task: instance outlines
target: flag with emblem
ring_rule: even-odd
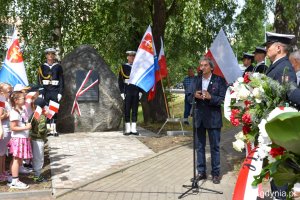
[[[158,82],[162,79],[166,77],[168,73],[167,69],[166,58],[165,58],[163,42],[162,37],[161,40],[161,46],[159,55],[158,60],[158,66],[155,71],[155,83],[151,90],[149,92],[148,97],[148,101],[150,101],[154,99],[156,92],[156,86],[157,82]]]
[[[154,42],[153,40],[151,27],[149,26],[146,31],[144,35],[140,44],[133,63],[131,73],[128,82],[139,87],[145,91],[146,92],[147,92],[153,87],[155,80],[155,75],[154,54]]]
[[[5,108],[5,104],[6,98],[4,96],[0,95],[0,108]]]
[[[33,115],[33,117],[37,120],[39,120],[42,113],[42,108],[39,106],[37,106],[35,111]]]
[[[1,82],[5,82],[10,84],[13,86],[17,85],[15,84],[20,84],[24,86],[28,85],[28,81],[24,64],[23,59],[22,53],[21,51],[19,42],[16,31],[14,31],[11,42],[10,42],[4,62],[0,71],[0,78]]]

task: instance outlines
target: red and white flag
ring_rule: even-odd
[[[59,104],[55,102],[50,100],[49,105],[49,110],[51,111],[55,111],[53,112],[58,113],[59,108]]]
[[[211,46],[206,54],[206,57],[209,57],[213,61],[215,65],[213,73],[222,77],[228,82],[226,83],[233,83],[237,78],[242,76],[242,72],[238,64],[237,58],[236,58],[227,38],[222,28],[221,29],[217,36],[211,45]]]
[[[25,99],[25,103],[29,103],[28,104],[32,103],[33,99],[33,98],[36,94],[36,92],[30,92],[26,95]]]
[[[37,106],[35,111],[33,115],[33,117],[37,120],[39,120],[42,113],[42,108],[39,106]]]
[[[151,90],[149,92],[148,97],[148,101],[150,101],[154,99],[156,92],[156,85],[161,79],[165,78],[168,74],[166,59],[164,51],[164,47],[162,37],[161,39],[161,46],[159,55],[158,60],[158,70],[155,71],[155,83]]]
[[[5,104],[6,98],[4,96],[0,95],[0,106],[1,108],[5,108]]]

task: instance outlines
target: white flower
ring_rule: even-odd
[[[237,80],[237,82],[242,83],[244,82],[244,78],[243,77],[239,77]]]
[[[263,146],[265,145],[261,146],[257,149],[258,153],[258,156],[262,159],[263,159],[269,155],[269,151],[271,150],[271,147],[267,146]]]
[[[245,147],[245,145],[243,141],[241,140],[235,140],[237,141],[233,142],[233,148],[237,151],[242,152],[242,151]]]
[[[235,139],[238,140],[243,140],[241,141],[245,140],[245,137],[242,131],[239,132],[235,135]]]
[[[267,137],[268,135],[266,131],[265,126],[267,122],[267,120],[263,119],[262,119],[258,126],[260,134],[261,135],[264,137]]]
[[[243,84],[238,92],[237,97],[242,100],[246,100],[250,95],[251,94],[249,90],[248,90]]]
[[[277,160],[270,155],[267,156],[268,162],[269,164],[275,162]]]

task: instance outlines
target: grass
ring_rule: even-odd
[[[171,117],[179,118],[183,118],[184,106],[184,95],[182,94],[175,94],[172,102],[169,102],[169,106],[170,112]],[[152,131],[156,133],[157,133],[164,123],[163,122],[157,123],[151,123],[145,124],[143,121],[143,113],[142,108],[143,107],[139,106],[138,113],[138,124],[144,128]],[[166,134],[167,131],[174,130],[181,130],[180,123],[178,122],[168,122],[164,127],[162,131],[162,134]],[[223,115],[223,124],[222,131],[228,130],[229,129],[233,127],[231,124]],[[190,125],[184,125],[183,123],[183,129],[187,131],[192,131],[192,125],[191,127],[192,122],[192,118],[190,117],[189,119]],[[223,108],[222,111],[223,113]]]

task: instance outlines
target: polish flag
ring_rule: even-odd
[[[25,99],[25,103],[29,103],[28,104],[32,103],[33,99],[33,98],[36,94],[36,92],[30,92],[26,95]]]
[[[42,112],[42,108],[39,106],[37,106],[35,111],[33,115],[33,117],[37,120],[39,120]]]
[[[4,96],[0,95],[0,108],[5,108],[5,104],[6,98]]]
[[[54,111],[56,113],[58,113],[59,108],[59,104],[51,100],[50,99],[49,106],[49,110]]]
[[[156,69],[155,74],[155,83],[151,90],[149,92],[148,97],[148,101],[150,101],[154,99],[156,92],[156,85],[161,79],[165,78],[168,74],[166,59],[164,51],[163,41],[161,37],[161,47],[158,60],[158,69]]]
[[[211,45],[211,46],[206,54],[206,57],[208,57],[213,61],[215,66],[214,69],[213,73],[224,78],[227,82],[228,83],[233,83],[237,78],[242,76],[242,72],[238,64],[237,58],[236,58],[227,38],[222,28],[221,29],[217,36]]]

